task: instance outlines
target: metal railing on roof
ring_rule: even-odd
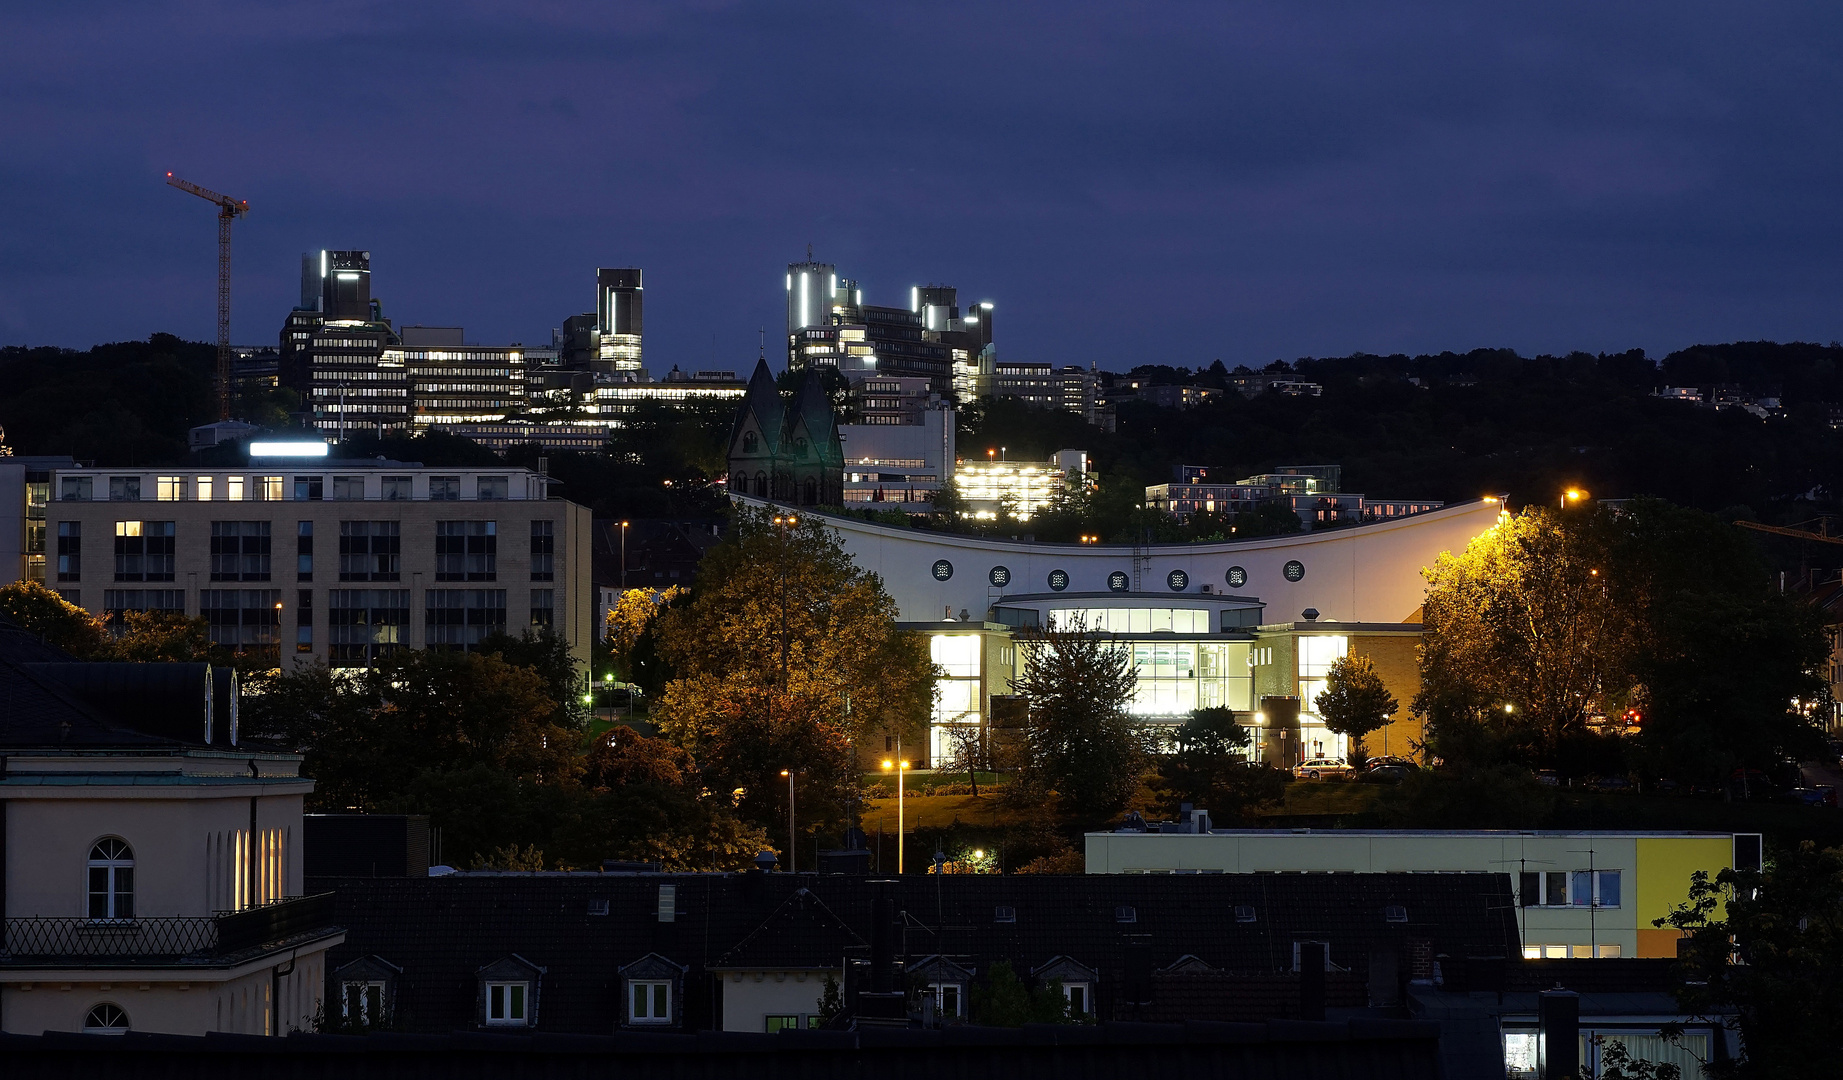
[[[70,917],[31,916],[5,919],[0,951],[0,966],[106,966],[214,962],[225,956],[331,927],[334,900],[331,893],[278,900],[235,912],[219,912],[212,916],[171,916],[105,920]]]

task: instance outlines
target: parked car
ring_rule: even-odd
[[[1333,758],[1313,758],[1299,764],[1292,770],[1295,778],[1318,779],[1329,777],[1347,778],[1355,772],[1343,759]]]
[[[1612,792],[1627,793],[1633,791],[1634,787],[1630,781],[1622,777],[1614,776],[1607,777],[1594,777],[1587,780],[1585,786],[1590,790],[1602,792]]]
[[[1368,769],[1358,778],[1361,783],[1377,783],[1398,784],[1414,773],[1415,769],[1409,765],[1394,763],[1386,763]]]
[[[1408,759],[1398,756],[1379,756],[1369,758],[1366,763],[1366,768],[1371,769],[1389,766],[1398,766],[1412,769],[1416,767],[1415,763]]]
[[[1535,775],[1537,782],[1545,786],[1558,787],[1562,784],[1559,775],[1555,770],[1549,769],[1537,770]]]
[[[1836,789],[1832,787],[1796,787],[1788,790],[1782,797],[1784,801],[1811,807],[1838,807],[1838,798]]]

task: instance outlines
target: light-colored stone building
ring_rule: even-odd
[[[549,627],[570,642],[579,662],[586,665],[595,634],[589,509],[551,495],[546,478],[523,468],[437,468],[383,460],[252,458],[248,467],[201,469],[64,468],[53,470],[46,519],[46,583],[72,602],[112,621],[132,610],[168,610],[209,619],[214,643],[292,664],[322,660],[336,666],[361,666],[397,648],[470,649],[489,634]]]
[[[281,1034],[310,1028],[322,1007],[326,951],[345,937],[331,922],[331,897],[304,897],[301,853],[303,800],[313,783],[299,775],[300,756],[238,746],[228,676],[203,665],[29,665],[0,655],[0,693],[9,704],[0,715],[0,911],[5,920],[0,953],[0,1030],[17,1033],[52,1031]],[[99,707],[72,671],[98,667],[116,669],[92,683],[140,706],[131,710]]]

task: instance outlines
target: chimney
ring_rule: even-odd
[[[1579,994],[1561,989],[1558,985],[1555,989],[1539,993],[1538,1080],[1562,1080],[1576,1076],[1580,1067],[1579,1038]]]
[[[1305,1021],[1321,1021],[1325,1020],[1326,998],[1326,945],[1321,942],[1301,942],[1299,946],[1300,966],[1299,1019]]]
[[[858,994],[856,1015],[860,1022],[867,1020],[873,1023],[906,1025],[907,1009],[907,992],[894,988],[893,969],[895,962],[895,901],[889,894],[891,881],[877,881],[877,893],[872,905],[872,922],[870,939],[870,989]]]

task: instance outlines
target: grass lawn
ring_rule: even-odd
[[[997,796],[984,794],[980,795],[920,796],[910,793],[903,801],[903,827],[910,831],[920,828],[951,826],[956,820],[967,825],[995,828],[1029,823],[1042,815],[1027,809],[1005,807]],[[896,798],[869,800],[865,805],[861,826],[868,832],[876,832],[880,821],[884,833],[894,834],[897,826],[898,808]]]
[[[1357,783],[1341,781],[1296,781],[1286,786],[1284,803],[1280,806],[1263,812],[1262,816],[1301,815],[1346,815],[1372,812],[1381,793],[1387,789],[1386,785]]]

